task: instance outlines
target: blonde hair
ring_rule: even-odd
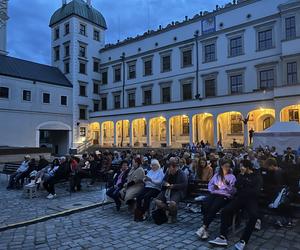
[[[159,161],[156,159],[152,159],[151,161],[151,165],[157,165],[160,169],[161,167]]]

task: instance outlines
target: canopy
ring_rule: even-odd
[[[268,146],[270,147],[275,146],[279,154],[283,154],[287,147],[291,147],[292,149],[297,150],[300,145],[300,125],[296,122],[278,122],[273,125],[264,131],[254,133],[253,142],[253,147],[256,148],[260,146],[264,147]]]

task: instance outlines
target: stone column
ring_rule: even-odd
[[[171,119],[167,117],[166,118],[166,143],[168,147],[171,146],[172,142],[171,127]]]
[[[133,147],[134,145],[133,129],[133,123],[132,125],[133,122],[129,120],[129,132],[130,146]]]
[[[193,116],[191,115],[189,115],[189,141],[190,145],[192,145],[194,141],[194,131],[193,120]]]
[[[118,139],[117,134],[117,122],[114,122],[114,146],[117,146]]]
[[[276,107],[275,110],[275,122],[280,122],[281,118],[280,117],[280,113],[281,113],[279,108]]]
[[[244,125],[244,145],[246,148],[249,144],[248,139],[249,138],[248,133],[248,125],[243,123]]]
[[[214,136],[213,134],[214,138],[214,146],[217,146],[218,140],[218,121],[217,116],[213,116],[213,124],[214,126],[213,125],[214,132]]]
[[[102,123],[100,123],[99,139],[99,146],[102,147],[103,147],[103,130]]]
[[[148,147],[151,147],[152,146],[151,135],[151,128],[150,119],[147,119],[146,122],[146,126],[147,136],[146,134],[147,138],[147,142],[146,142]]]

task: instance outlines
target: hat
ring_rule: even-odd
[[[24,158],[29,159],[32,157],[29,155],[25,155]]]
[[[148,161],[148,157],[144,156],[146,157],[143,157],[143,161]]]
[[[96,155],[100,155],[102,153],[98,150],[96,151],[95,152]]]

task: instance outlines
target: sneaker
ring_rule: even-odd
[[[50,199],[54,199],[56,196],[56,194],[52,195],[53,194],[50,194],[45,198]]]
[[[32,183],[32,182],[26,185],[24,186],[26,187],[30,187],[28,188],[32,187],[35,187],[35,183],[34,182]]]
[[[294,226],[292,221],[289,221],[286,225],[287,228],[292,228]]]
[[[255,229],[259,231],[260,229],[261,231],[261,220],[259,219],[258,218],[255,225]]]
[[[205,227],[203,226],[196,231],[196,235],[200,238],[202,237],[205,230]]]
[[[245,241],[242,240],[240,241],[239,242],[235,244],[235,249],[238,250],[243,250],[244,249],[246,245]]]
[[[203,240],[207,240],[209,238],[209,234],[207,230],[205,229],[201,238]]]
[[[218,246],[228,246],[228,242],[227,242],[226,238],[225,238],[221,236],[219,237],[218,237],[214,240],[209,241],[210,244]]]

